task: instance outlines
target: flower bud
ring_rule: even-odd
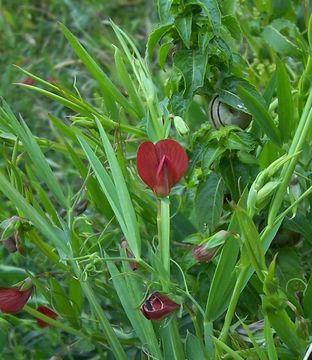
[[[189,129],[190,130],[188,126],[183,119],[179,116],[174,116],[173,121],[174,121],[174,125],[177,131],[180,136],[185,136],[189,133]]]
[[[166,317],[178,309],[181,306],[167,297],[167,296],[163,295],[158,292],[153,292],[155,293],[150,294],[143,304],[142,304],[140,309],[145,317],[149,320],[160,320]]]
[[[208,262],[212,260],[215,256],[226,240],[231,234],[230,232],[223,230],[221,230],[215,234],[211,237],[210,237],[200,244],[193,249],[193,253],[195,258],[198,262]]]
[[[39,306],[37,309],[37,311],[49,317],[54,320],[56,319],[58,315],[51,309],[45,306]],[[42,328],[47,327],[50,325],[44,321],[38,318],[37,321],[38,326]]]

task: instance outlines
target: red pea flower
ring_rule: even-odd
[[[156,195],[163,197],[169,195],[171,189],[182,177],[186,171],[188,166],[188,158],[186,152],[180,144],[174,140],[168,139],[161,140],[155,144],[149,141],[142,143],[139,147],[137,153],[137,165],[138,173],[144,183],[148,185]]]
[[[15,288],[0,288],[0,310],[4,313],[16,313],[20,311],[24,306],[27,302],[32,293],[33,289],[33,287],[30,288],[24,291],[20,290],[21,289],[17,287]]]
[[[37,311],[49,317],[54,320],[56,319],[58,315],[51,309],[45,306],[39,306],[37,309]],[[38,326],[42,328],[49,326],[51,326],[43,320],[42,320],[38,318],[37,321]]]
[[[166,296],[159,293],[159,292],[155,292],[150,294],[143,304],[142,304],[140,309],[145,317],[149,320],[160,320],[164,318],[169,315],[181,306],[170,299]]]

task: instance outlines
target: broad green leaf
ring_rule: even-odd
[[[215,173],[211,173],[203,184],[198,190],[195,201],[195,214],[198,227],[202,232],[204,229],[208,228],[210,233],[213,233],[219,223],[222,211],[223,203],[224,182],[220,176]]]
[[[117,87],[113,84],[109,78],[84,48],[75,37],[64,24],[59,25],[65,36],[78,56],[82,61],[90,73],[97,81],[99,85],[106,103],[110,102],[111,97],[123,107],[125,111],[129,112],[133,116],[137,117],[137,112],[135,108],[131,106],[127,100],[121,93]]]
[[[207,56],[195,50],[189,50],[184,49],[177,51],[174,57],[174,64],[180,71],[183,75],[185,86],[184,95],[189,97],[199,88],[203,86],[207,61]]]
[[[222,23],[228,30],[231,34],[234,39],[236,40],[240,40],[242,35],[242,30],[241,30],[239,22],[235,16],[231,15],[227,15],[222,17]]]
[[[216,35],[219,35],[220,30],[221,26],[221,13],[218,5],[218,1],[216,0],[198,0],[198,2],[202,4],[204,10],[210,21],[213,31]]]
[[[149,59],[151,59],[153,51],[155,47],[166,33],[172,29],[173,25],[174,24],[167,24],[159,27],[158,27],[150,33],[147,44],[147,50],[146,48],[147,54]]]
[[[190,48],[190,44],[192,28],[192,16],[190,13],[188,16],[184,16],[180,17],[175,20],[175,27],[179,34],[184,44],[188,49]]]
[[[171,5],[173,0],[157,0],[157,4],[160,21],[162,23],[167,23],[171,21],[170,10]]]
[[[294,107],[293,100],[291,92],[291,87],[285,66],[281,60],[277,59],[277,86],[278,108],[279,131],[284,142],[286,142],[290,139],[296,124],[295,121]]]
[[[252,95],[245,89],[239,85],[238,90],[239,94],[248,110],[252,114],[254,121],[256,121],[269,138],[277,145],[280,146],[281,142],[279,133],[273,120],[271,116],[264,106]]]

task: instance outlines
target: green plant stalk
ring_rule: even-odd
[[[161,259],[165,270],[167,274],[167,280],[170,281],[170,202],[169,197],[164,197],[166,198],[161,198],[157,200],[157,216],[158,236],[159,246]],[[163,290],[168,291],[168,288]]]
[[[38,319],[42,320],[48,324],[54,327],[64,331],[70,334],[77,336],[81,338],[89,338],[89,336],[82,332],[77,330],[74,328],[65,324],[62,322],[53,319],[36,310],[30,306],[28,305],[24,305],[23,310],[28,313],[35,318]]]
[[[245,277],[248,272],[249,266],[244,266],[246,267],[241,268],[235,285],[231,299],[229,305],[225,318],[222,330],[219,337],[220,341],[225,342],[227,338],[231,323],[235,312],[236,306],[240,296],[241,292],[243,289],[245,281]]]
[[[268,226],[270,227],[274,222],[283,200],[287,187],[288,186],[292,175],[296,166],[298,157],[296,156],[289,161],[289,162],[285,164],[282,170],[280,175],[281,183],[272,202],[268,217]],[[310,93],[305,106],[297,129],[289,150],[288,155],[292,155],[301,151],[307,136],[311,128],[312,124],[312,91]]]
[[[169,292],[170,272],[170,202],[169,197],[157,199],[157,220],[158,234],[160,253],[161,258],[164,268],[166,272],[166,278],[162,285],[165,292]],[[176,360],[181,360],[185,358],[184,355],[182,344],[176,320],[176,318],[172,318],[168,326],[174,354]]]
[[[231,356],[231,359],[238,360],[243,360],[243,358],[232,349],[220,340],[214,337],[213,338],[213,339],[217,346],[226,352]]]
[[[83,291],[88,300],[90,305],[93,312],[97,317],[99,321],[100,327],[101,327],[109,345],[111,346],[112,351],[117,359],[123,360],[127,360],[128,358],[116,335],[103,310],[97,301],[91,286],[88,281],[81,281],[80,284]],[[72,262],[71,264],[75,274],[79,279],[81,272],[79,266],[76,262]]]

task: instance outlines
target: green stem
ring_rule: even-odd
[[[242,268],[238,276],[235,286],[226,315],[219,339],[223,342],[225,342],[227,338],[230,327],[235,311],[241,292],[243,289],[246,275],[249,269],[249,267],[246,267]]]
[[[302,151],[303,146],[307,136],[311,128],[312,124],[312,91],[310,93],[305,106],[297,129],[289,150],[288,155],[293,155]],[[274,198],[269,212],[268,219],[268,226],[272,225],[274,222],[283,200],[287,187],[288,186],[298,160],[298,156],[294,156],[289,162],[285,164],[281,172],[280,179],[282,179],[281,183]]]
[[[28,305],[24,305],[23,310],[30,314],[32,316],[38,319],[42,320],[48,324],[54,327],[64,331],[70,334],[77,336],[81,338],[89,338],[89,336],[88,336],[82,332],[77,330],[74,328],[67,325],[62,322],[53,319],[34,309]]]
[[[157,216],[158,234],[160,253],[161,258],[163,266],[166,271],[168,281],[170,278],[170,202],[168,197],[164,198],[161,198],[158,202],[157,206],[158,212]],[[166,292],[169,289],[165,289]]]
[[[88,300],[90,305],[93,312],[97,317],[100,325],[103,331],[103,333],[115,356],[119,360],[127,360],[128,358],[119,341],[110,323],[107,319],[105,314],[103,310],[97,301],[91,286],[87,281],[83,282],[83,280],[80,284],[83,291]],[[76,262],[72,262],[72,266],[75,273],[78,278],[80,277],[81,270]]]
[[[166,272],[166,278],[162,285],[165,292],[169,292],[170,272],[170,204],[169,197],[158,199],[157,206],[157,220],[158,234],[160,253],[162,263]],[[174,354],[176,360],[182,360],[185,358],[184,355],[183,348],[176,319],[175,318],[170,321],[169,326],[170,339],[172,343],[172,347]]]

